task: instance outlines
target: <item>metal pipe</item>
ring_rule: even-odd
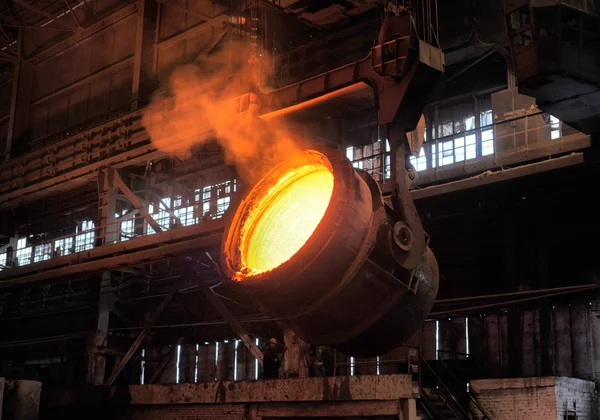
[[[32,29],[47,30],[58,31],[69,32],[73,32],[73,29],[61,28],[55,28],[46,26],[44,27],[40,27],[27,25],[15,24],[11,24],[1,23],[2,26],[7,27],[17,28]]]
[[[563,287],[532,290],[497,294],[477,296],[457,298],[443,299],[436,300],[435,304],[447,303],[451,303],[476,300],[489,299],[512,296],[516,296],[532,294],[540,293],[555,292],[561,291],[583,289],[588,288],[593,285],[586,285],[569,286]]]
[[[181,328],[190,327],[209,326],[213,326],[228,325],[227,321],[222,320],[220,321],[206,321],[194,323],[175,324],[165,325],[156,325],[151,328],[153,329],[160,329]],[[267,317],[261,314],[257,314],[263,316],[262,318],[250,319],[246,319],[238,318],[237,321],[241,323],[269,322],[274,322],[279,320]],[[109,332],[128,331],[140,330],[144,328],[140,326],[134,326],[132,327],[123,327],[113,328],[109,330]]]
[[[40,316],[44,316],[53,315],[71,312],[87,309],[91,308],[91,305],[90,305],[62,310],[47,312],[43,312],[35,314],[31,314],[19,316],[11,317],[0,317],[0,322],[6,321],[17,320],[27,318],[31,318]]]
[[[493,303],[489,304],[470,307],[437,312],[431,313],[430,316],[434,317],[439,316],[446,315],[487,308],[499,306],[508,305],[529,301],[545,298],[562,295],[595,289],[600,288],[600,285],[593,285],[591,286],[574,290],[570,290],[556,293],[546,294],[545,295],[532,297],[502,302]]]
[[[26,345],[38,344],[56,341],[71,339],[80,338],[85,337],[89,335],[88,331],[84,332],[67,334],[54,336],[44,337],[34,339],[18,340],[6,342],[0,342],[0,348],[14,347]]]

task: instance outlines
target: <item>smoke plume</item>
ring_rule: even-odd
[[[173,71],[170,77],[167,93],[155,96],[143,117],[143,123],[150,135],[153,144],[165,153],[185,159],[191,155],[193,149],[208,142],[215,141],[221,145],[227,164],[235,165],[237,171],[244,181],[252,185],[269,169],[276,164],[302,149],[299,143],[286,128],[271,121],[267,123],[259,118],[257,106],[251,105],[249,111],[240,115],[235,109],[236,102],[229,99],[251,92],[256,92],[258,88],[255,82],[255,67],[250,62],[248,44],[236,44],[231,47],[211,55],[199,64],[181,66]],[[268,62],[266,54],[262,53],[261,62]]]

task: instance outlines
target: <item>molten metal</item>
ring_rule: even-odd
[[[369,174],[355,170],[344,154],[338,151],[315,146],[314,150],[305,150],[273,167],[248,193],[240,202],[225,230],[220,264],[224,275],[235,280],[230,286],[251,297],[261,312],[274,318],[282,319],[303,341],[333,346],[348,355],[356,357],[374,357],[390,351],[410,338],[421,325],[432,307],[438,289],[438,270],[433,254],[429,249],[423,254],[421,263],[416,269],[407,269],[399,265],[393,253],[392,228],[397,221],[387,211],[379,186]]]
[[[333,192],[334,178],[330,168],[319,164],[309,164],[284,172],[275,185],[263,196],[259,199],[253,212],[249,215],[241,229],[241,250],[242,267],[238,275],[238,280],[272,270],[291,258],[306,242],[316,229],[327,209]]]

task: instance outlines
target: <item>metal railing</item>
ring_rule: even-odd
[[[437,395],[444,404],[452,413],[456,419],[468,418],[469,416],[468,410],[465,410],[456,398],[451,390],[444,382],[431,365],[420,355],[421,364],[427,368],[430,374],[431,374],[435,377],[437,385]],[[429,397],[425,391],[421,388],[421,393]],[[447,398],[443,396],[442,392],[446,394]]]
[[[354,373],[357,367],[368,366],[376,366],[376,368],[383,366],[394,366],[398,367],[398,372],[393,373],[401,373],[400,368],[406,365],[406,374],[414,373],[411,370],[411,351],[414,351],[415,357],[418,359],[419,348],[414,346],[406,345],[397,348],[404,348],[405,352],[405,359],[400,359],[382,360],[378,358],[368,358],[372,360],[357,360],[355,359],[348,362],[337,362],[337,352],[334,353],[334,357],[333,376],[345,376],[362,375],[362,372]],[[339,369],[346,369],[346,373],[342,375],[337,374]]]
[[[442,137],[427,140],[424,144],[420,155],[410,158],[412,164],[418,173],[417,183],[454,177],[469,172],[469,167],[474,167],[474,172],[504,165],[502,158],[516,152],[542,148],[547,145],[553,145],[562,152],[578,149],[581,138],[585,135],[547,114],[539,112],[498,123],[491,124]],[[380,153],[349,159],[356,165],[363,165],[364,161],[378,159],[380,174],[378,181],[384,184],[387,180],[383,173],[385,165],[385,156],[389,154],[382,139]],[[529,154],[511,160],[511,164],[523,162],[535,158]],[[354,150],[371,145],[369,144],[353,147]],[[363,168],[372,173],[372,168]],[[578,133],[581,137],[571,135]]]
[[[482,420],[490,419],[486,413],[475,397],[473,395],[468,389],[463,389],[469,399],[480,412],[483,415]],[[438,357],[438,361],[448,375],[460,386],[464,385],[464,383],[458,379],[452,370],[446,363],[443,359],[439,358]]]
[[[420,359],[423,366],[427,368],[429,373],[436,379],[438,390],[438,396],[453,414],[458,419],[463,418],[459,414],[466,418],[470,418],[469,410],[464,408],[462,404],[457,400],[456,393],[456,388],[448,386],[448,383],[443,381],[440,375],[433,366],[420,355]],[[483,408],[472,393],[466,389],[466,384],[458,378],[449,366],[445,363],[443,359],[438,357],[436,363],[443,367],[445,373],[451,378],[458,387],[459,392],[468,398],[482,415],[481,420],[489,420],[489,417]],[[426,394],[423,390],[421,394]],[[464,356],[469,357],[465,353]],[[443,393],[447,395],[445,398]],[[442,392],[439,392],[440,388]]]
[[[27,244],[12,250],[12,258],[7,254],[8,245],[0,250],[0,256],[4,256],[6,260],[0,262],[0,271],[12,268],[36,263],[54,258],[86,251],[104,245],[126,241],[134,238],[152,235],[156,233],[148,221],[136,212],[132,211],[105,225],[94,226],[93,222],[90,228],[65,235],[55,236],[50,239]],[[228,195],[229,199],[226,205],[219,205],[216,199],[210,200],[212,208],[217,210],[203,215],[202,208],[207,201],[203,201],[202,192],[199,192],[199,200],[167,208],[162,208],[151,216],[163,231],[195,225],[207,220],[214,220],[224,216],[235,197],[235,193]]]
[[[564,144],[570,141],[569,134],[583,134],[565,125],[550,115],[540,112],[505,121],[434,139],[426,142],[423,146],[422,156],[411,159],[418,173],[433,173],[442,172],[446,169],[466,166],[483,159],[492,160],[503,155],[553,144]],[[520,160],[525,161],[527,156]]]

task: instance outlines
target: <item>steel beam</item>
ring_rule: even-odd
[[[57,17],[54,17],[43,10],[35,6],[30,4],[23,0],[12,0],[16,3],[50,20],[55,21]],[[60,28],[62,30],[74,32],[75,31],[71,28]],[[45,28],[41,26],[40,26],[39,28]]]
[[[114,269],[121,269],[171,258],[187,253],[217,248],[220,244],[222,239],[222,230],[190,238],[179,242],[167,244],[160,244],[159,236],[169,232],[158,233],[143,241],[137,241],[138,245],[145,244],[155,247],[148,249],[141,249],[125,254],[113,254],[97,260],[77,263],[78,257],[72,255],[54,258],[45,262],[62,262],[62,266],[56,266],[52,269],[41,272],[39,267],[32,263],[28,269],[27,274],[20,277],[0,280],[0,289],[2,289],[54,279],[59,279],[71,276]],[[115,253],[116,250],[126,248],[121,242],[104,246],[97,249],[109,248]],[[190,230],[194,227],[186,227],[178,230]],[[138,237],[125,242],[133,242]],[[15,269],[1,271],[4,273]],[[68,265],[70,256],[72,263]],[[87,251],[78,254],[87,254]],[[62,261],[52,261],[62,259]]]
[[[99,32],[131,16],[137,9],[137,3],[132,3],[120,9],[106,18],[100,20],[85,28],[78,33],[43,50],[37,52],[28,57],[35,65],[45,60],[55,56],[73,46],[77,45]],[[35,27],[34,29],[44,29],[57,30],[54,28],[46,27],[42,28]]]
[[[9,38],[7,33],[6,33],[2,27],[2,25],[0,22],[0,33],[5,40],[7,49],[11,49],[16,52],[19,52],[12,47],[10,38]]]
[[[209,301],[226,321],[229,325],[240,338],[243,343],[250,352],[258,361],[261,366],[263,366],[263,353],[256,345],[242,326],[235,318],[210,287],[206,284],[202,278],[195,274],[195,269],[192,267],[189,268],[198,280],[199,287],[202,290]],[[215,268],[220,275],[220,268],[215,263]],[[212,262],[212,259],[208,253],[206,254]]]
[[[135,354],[155,323],[179,290],[183,276],[175,280],[168,293],[163,299],[158,307],[144,325],[144,327],[121,360],[119,362],[114,368],[109,378],[106,383],[108,386],[112,385],[131,358]]]
[[[216,46],[225,36],[228,32],[228,30],[226,29],[221,29],[213,38],[208,46],[195,60],[195,62],[199,62],[206,58],[213,50]]]
[[[493,172],[488,172],[468,178],[437,185],[422,188],[411,191],[413,199],[420,199],[472,188],[517,178],[534,174],[567,167],[584,163],[584,155],[581,151],[564,156],[543,161],[507,169],[503,169]]]
[[[16,62],[18,59],[19,58],[9,53],[2,51],[0,51],[0,60],[5,61]]]
[[[75,23],[79,29],[83,29],[72,8],[69,2],[69,0],[64,0],[64,1],[67,6],[70,13]]]
[[[222,15],[211,21],[206,21],[187,29],[180,33],[172,36],[159,42],[154,45],[155,48],[167,48],[171,47],[181,40],[197,37],[199,35],[210,29],[211,26],[215,26],[221,29],[228,23],[229,16],[225,15]]]
[[[98,172],[98,216],[95,222],[96,230],[95,241],[96,239],[96,246],[100,246],[118,242],[118,234],[119,224],[116,223],[116,199],[117,191],[114,186],[114,171],[109,167]]]
[[[4,398],[5,384],[6,382],[4,377],[0,377],[0,420],[2,420],[3,406]]]
[[[214,17],[209,16],[194,10],[191,10],[187,8],[170,2],[166,0],[156,0],[156,2],[182,12],[189,15],[190,14],[195,15],[201,18],[207,22],[212,24],[219,25],[216,21]]]
[[[139,95],[142,66],[143,40],[144,40],[144,19],[146,4],[146,0],[138,0],[137,2],[138,6],[136,14],[136,35],[134,51],[133,79],[132,82],[132,109],[137,109],[139,104]]]
[[[6,150],[6,160],[10,159],[12,148],[16,140],[22,136],[26,131],[29,117],[29,108],[33,79],[33,68],[31,64],[21,58],[19,58],[14,67],[11,101]],[[19,57],[22,57],[23,31],[19,29],[18,52]]]
[[[116,295],[111,281],[112,277],[110,272],[103,272],[100,284],[100,297],[99,301],[97,325],[92,344],[88,347],[88,370],[86,376],[86,382],[91,385],[104,385],[106,369],[106,355],[98,350],[107,347],[108,330],[109,326],[110,316],[115,307]]]
[[[34,6],[27,3],[26,1],[22,0],[13,0],[14,2],[44,17],[45,17],[50,20],[54,20],[55,18],[46,12]]]
[[[73,32],[73,30],[72,29],[60,28],[51,27],[47,26],[41,27],[27,25],[17,24],[6,24],[2,23],[1,25],[7,27],[15,28],[30,29],[37,30],[58,31],[69,32]]]
[[[153,229],[156,232],[162,232],[163,230],[159,224],[152,217],[149,213],[146,207],[142,202],[127,186],[123,181],[118,172],[112,168],[107,169],[112,171],[113,180],[113,184],[116,188],[120,189],[125,196],[140,214]]]
[[[83,85],[94,81],[95,80],[105,79],[107,75],[115,73],[129,66],[134,59],[134,55],[128,55],[120,60],[111,64],[68,85],[51,92],[41,97],[34,99],[31,103],[32,106],[54,98],[65,93],[67,91],[74,90]]]
[[[14,18],[12,16],[6,15],[2,13],[1,15],[0,13],[0,20],[4,21],[5,23],[12,24],[18,24],[22,23],[18,21]],[[0,24],[4,24],[2,23],[0,23]]]

